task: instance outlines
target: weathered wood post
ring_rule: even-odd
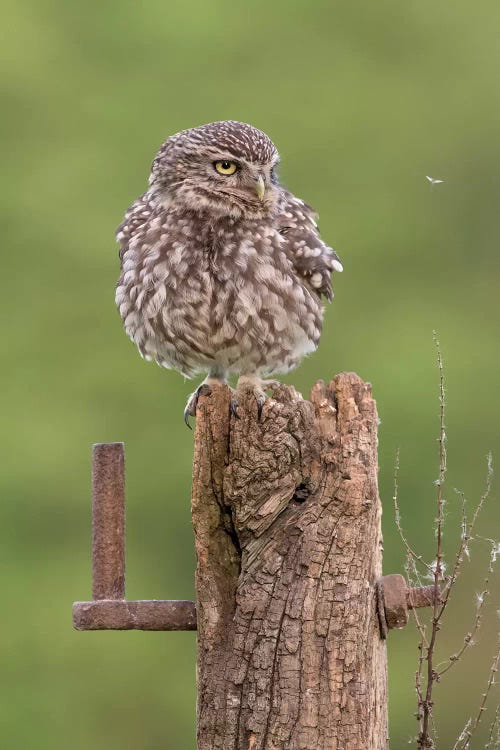
[[[377,613],[377,580],[381,575],[381,509],[377,484],[377,413],[370,386],[353,373],[338,375],[327,387],[320,382],[313,387],[310,401],[305,401],[290,387],[281,386],[266,405],[259,422],[251,396],[240,404],[237,419],[230,412],[230,391],[218,386],[200,399],[196,425],[192,509],[197,557],[198,687],[198,750],[385,750],[387,746],[387,697],[386,650]]]
[[[195,441],[192,509],[197,557],[196,585],[199,602],[180,600],[126,600],[125,595],[125,487],[124,444],[96,444],[93,449],[93,600],[73,602],[73,625],[78,630],[198,630],[198,750],[381,750],[387,748],[386,660],[385,639],[390,629],[405,626],[410,608],[433,606],[439,593],[434,585],[410,589],[400,574],[381,576],[380,504],[377,486],[377,416],[369,385],[350,373],[337,376],[327,387],[318,382],[307,403],[290,387],[280,386],[258,421],[253,396],[243,400],[237,417],[231,414],[229,388],[220,386],[200,398]]]

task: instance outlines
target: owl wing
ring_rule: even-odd
[[[123,220],[116,230],[116,239],[119,244],[119,254],[120,260],[123,260],[123,255],[129,245],[130,240],[150,218],[153,212],[153,208],[149,200],[146,192],[136,200],[127,210]]]
[[[301,200],[285,191],[283,205],[278,217],[278,230],[285,240],[283,247],[292,261],[296,272],[319,294],[331,301],[333,297],[331,275],[333,271],[341,272],[343,268],[339,258],[335,251],[323,242],[319,234],[316,221],[317,215],[313,209]]]

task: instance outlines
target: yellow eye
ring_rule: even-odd
[[[214,166],[217,172],[222,175],[231,175],[235,173],[237,169],[237,165],[235,162],[226,160],[215,161]]]

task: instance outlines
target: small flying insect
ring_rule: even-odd
[[[440,184],[444,182],[444,180],[439,179],[431,177],[432,176],[426,176],[426,178],[429,182],[431,185],[435,185]]]

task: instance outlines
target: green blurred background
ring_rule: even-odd
[[[128,598],[192,598],[194,559],[189,507],[192,435],[182,424],[182,409],[193,384],[141,360],[123,332],[113,301],[118,262],[113,233],[126,207],[144,190],[152,157],[166,136],[183,128],[225,118],[245,120],[267,131],[281,149],[283,182],[319,210],[323,235],[339,251],[346,271],[336,278],[336,300],[328,310],[320,350],[288,378],[305,394],[316,379],[352,369],[372,382],[380,414],[380,487],[384,505],[385,573],[402,571],[403,552],[394,530],[391,502],[394,453],[401,446],[401,506],[409,536],[428,559],[432,550],[438,426],[437,375],[431,330],[439,331],[446,363],[449,461],[447,547],[452,548],[457,536],[456,487],[463,489],[473,505],[483,486],[488,449],[500,456],[498,387],[500,183],[499,12],[496,0],[315,2],[283,0],[162,2],[9,0],[2,12],[3,280],[1,546],[2,576],[0,746],[41,750],[192,750],[195,745],[195,634],[77,633],[71,629],[71,601],[90,597],[90,447],[92,442],[124,440],[127,448]],[[465,720],[477,707],[496,639],[499,580],[492,575],[487,620],[477,644],[436,691],[439,748],[449,748]],[[415,734],[413,683],[417,652],[415,631],[409,628],[389,638],[391,749],[403,748]],[[442,635],[442,658],[456,650],[473,618],[474,597],[488,564],[489,544],[478,542]],[[494,495],[481,521],[481,534],[499,536],[500,509]],[[431,187],[425,175],[445,180]]]

